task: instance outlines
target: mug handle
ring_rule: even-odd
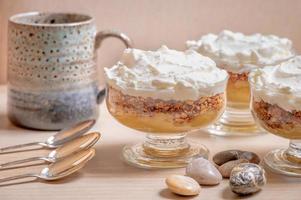
[[[132,42],[130,38],[125,34],[121,32],[113,30],[103,30],[105,31],[100,31],[96,34],[95,45],[95,50],[96,50],[100,47],[103,40],[109,37],[114,37],[119,39],[123,42],[127,49],[128,48],[132,48]],[[106,93],[106,89],[104,88],[98,92],[97,97],[97,103],[100,104],[104,99]]]

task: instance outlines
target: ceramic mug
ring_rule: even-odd
[[[110,37],[116,37],[122,40],[127,47],[131,47],[131,41],[125,34],[113,31],[103,31],[97,32],[93,17],[81,14],[65,13],[47,13],[31,12],[14,15],[9,19],[8,30],[8,116],[12,122],[23,127],[46,130],[59,130],[71,124],[87,119],[94,119],[98,117],[98,105],[103,98],[105,94],[104,90],[99,90],[99,77],[96,62],[96,50],[100,45],[103,39]]]

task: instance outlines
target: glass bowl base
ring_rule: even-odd
[[[209,127],[208,127],[207,131],[211,134],[213,135],[224,136],[250,136],[265,133],[265,131],[257,126],[254,120],[250,111],[251,110],[242,110],[230,108],[227,108],[223,115],[222,116],[219,121]]]
[[[209,151],[204,145],[197,143],[189,142],[189,148],[183,152],[177,152],[178,156],[175,154],[174,150],[170,150],[170,156],[168,156],[168,152],[164,152],[164,156],[160,156],[157,154],[152,154],[148,153],[145,150],[143,143],[138,144],[130,146],[125,146],[123,149],[123,157],[126,162],[131,165],[136,167],[150,169],[158,169],[179,168],[186,167],[187,164],[193,159],[198,157],[202,157],[208,159]]]
[[[301,177],[301,163],[293,162],[289,161],[287,156],[286,151],[288,149],[279,149],[269,152],[264,158],[264,164],[272,171],[276,173],[286,175],[288,176]]]
[[[236,124],[238,125],[230,124],[226,124],[219,122],[216,123],[207,128],[207,132],[212,135],[223,136],[248,136],[259,135],[265,133],[265,131],[259,128],[254,124],[255,125],[242,125]]]

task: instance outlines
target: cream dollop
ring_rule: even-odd
[[[297,56],[275,66],[270,66],[260,69],[258,69],[253,72],[251,72],[249,77],[250,81],[253,86],[253,91],[255,99],[258,100],[262,99],[262,100],[271,104],[276,104],[280,107],[288,111],[298,110],[299,112],[301,109],[301,56]]]
[[[228,78],[227,72],[216,67],[215,62],[209,58],[203,56],[192,50],[188,50],[184,52],[169,49],[165,46],[163,46],[156,51],[145,51],[137,49],[126,49],[123,54],[121,61],[111,68],[105,68],[105,74],[107,82],[109,85],[118,89],[125,94],[144,97],[151,97],[156,99],[169,100],[196,100],[204,96],[210,96],[225,92],[226,83]]]
[[[292,48],[292,42],[286,38],[281,38],[274,35],[263,35],[261,34],[245,35],[241,33],[235,33],[228,30],[225,30],[217,35],[213,34],[208,34],[203,36],[197,41],[187,41],[187,47],[197,51],[203,55],[207,56],[214,60],[219,67],[234,73],[241,73],[248,72],[253,69],[256,68],[269,65],[274,65],[284,60],[291,58],[294,54]]]

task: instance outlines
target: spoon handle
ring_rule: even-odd
[[[33,174],[21,174],[23,175],[18,175],[5,178],[0,179],[0,183],[6,182],[14,180],[27,178],[30,177],[37,177],[37,175]]]
[[[0,165],[0,169],[10,167],[16,165],[22,164],[24,163],[36,161],[41,160],[48,161],[50,161],[43,157],[32,157],[30,158],[29,158],[18,160],[5,163],[1,164]]]
[[[31,143],[22,144],[18,145],[10,146],[2,148],[0,148],[0,154],[9,153],[13,150],[22,149],[26,147],[35,146],[39,146],[43,147],[44,146],[43,143],[37,142],[33,142]]]

